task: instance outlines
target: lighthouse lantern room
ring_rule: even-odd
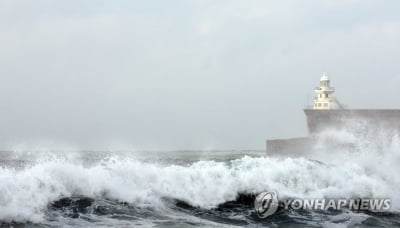
[[[330,80],[328,76],[324,73],[323,74],[320,80],[320,86],[315,89],[316,96],[314,100],[314,109],[319,109],[323,110],[332,109],[338,109],[339,107],[338,103],[337,103],[335,98],[331,96],[334,92],[334,87],[330,87]]]

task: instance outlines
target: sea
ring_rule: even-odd
[[[243,227],[400,227],[400,135],[363,138],[344,132],[326,132],[320,136],[319,141],[309,156],[270,156],[263,150],[181,150],[177,151],[163,150],[157,151],[135,150],[103,150],[97,151],[62,149],[28,148],[0,151],[0,227]],[[352,210],[345,208],[338,210],[302,210],[286,209],[280,206],[274,214],[266,218],[259,218],[254,207],[254,199],[260,192],[275,191],[281,198],[321,199],[340,198],[366,198],[391,199],[391,209],[386,211]],[[333,140],[345,143],[353,143],[351,150],[347,147],[328,150],[324,145]]]

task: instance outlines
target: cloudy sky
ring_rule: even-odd
[[[400,2],[396,0],[306,0],[302,1],[228,0],[125,1],[75,0],[62,1],[42,0],[33,1],[1,0],[0,5],[0,148],[12,148],[19,145],[64,144],[86,149],[263,149],[267,138],[288,138],[306,135],[305,118],[302,109],[313,98],[313,91],[323,71],[327,71],[337,91],[336,95],[342,103],[355,108],[400,108]]]

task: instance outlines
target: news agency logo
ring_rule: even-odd
[[[272,215],[277,211],[280,206],[285,210],[341,210],[345,208],[354,211],[365,211],[380,212],[389,211],[391,208],[391,199],[380,199],[368,198],[360,199],[362,198],[352,199],[286,199],[282,200],[280,205],[279,203],[278,194],[274,191],[270,192],[263,192],[258,195],[255,200],[254,204],[256,212],[259,218],[266,218]]]
[[[259,194],[256,198],[254,203],[257,214],[260,218],[265,218],[275,213],[277,210],[279,206],[278,196],[276,192],[274,191],[272,192],[264,192]]]

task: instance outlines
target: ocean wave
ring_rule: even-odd
[[[164,198],[176,199],[195,207],[210,209],[229,201],[234,201],[239,194],[253,194],[268,190],[274,190],[278,192],[280,197],[327,198],[340,197],[348,198],[355,197],[365,197],[392,198],[392,210],[398,210],[400,201],[398,194],[400,188],[399,181],[393,172],[398,173],[398,166],[394,162],[392,153],[384,154],[377,158],[375,154],[367,154],[343,158],[338,157],[330,162],[323,162],[300,158],[278,158],[268,157],[254,158],[246,156],[240,159],[223,162],[209,161],[200,161],[185,165],[163,164],[157,162],[143,161],[131,157],[111,156],[89,165],[78,162],[74,159],[56,158],[38,160],[21,169],[6,167],[0,168],[0,221],[11,221],[40,223],[45,220],[49,205],[63,198],[67,198],[79,195],[92,199],[109,199],[121,202],[125,202],[136,207],[165,208]],[[371,167],[371,160],[382,163]]]

